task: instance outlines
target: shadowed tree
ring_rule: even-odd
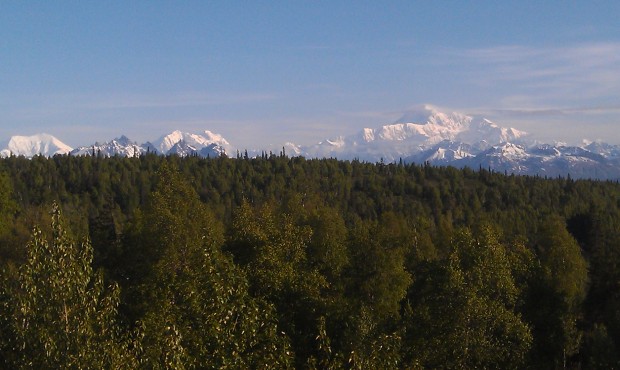
[[[215,369],[226,368],[237,369],[277,367],[288,368],[292,357],[287,340],[278,329],[270,306],[250,296],[248,292],[248,283],[242,271],[233,264],[232,259],[221,251],[223,232],[221,224],[214,218],[193,189],[174,169],[163,166],[158,173],[159,181],[145,212],[142,234],[157,252],[159,257],[153,266],[152,274],[143,288],[151,292],[150,305],[143,320],[145,331],[145,345],[147,368],[186,368]]]
[[[531,283],[531,295],[526,313],[535,328],[534,333],[536,339],[534,351],[534,357],[540,362],[541,366],[552,367],[559,367],[566,366],[571,356],[577,353],[580,345],[582,334],[577,324],[580,318],[581,306],[586,294],[588,277],[587,264],[576,241],[567,230],[562,219],[554,217],[547,220],[542,224],[538,237],[538,255],[540,262],[540,268],[536,280]]]
[[[93,271],[92,267],[93,249],[88,241],[77,243],[67,236],[59,206],[54,204],[52,214],[52,238],[49,242],[36,227],[27,248],[27,261],[19,270],[16,282],[6,284],[4,294],[10,298],[3,307],[5,311],[2,315],[9,318],[10,335],[5,335],[5,348],[10,348],[10,353],[4,354],[8,367],[28,369],[59,368],[136,368],[138,363],[130,348],[140,348],[137,343],[122,334],[116,321],[119,298],[119,288],[115,285],[105,287],[102,273]]]
[[[274,304],[282,328],[289,336],[296,351],[296,360],[298,365],[305,363],[316,335],[316,320],[324,309],[321,293],[328,286],[325,278],[308,259],[308,248],[313,231],[308,225],[300,225],[295,222],[295,216],[285,212],[280,212],[272,205],[265,205],[256,209],[251,207],[249,203],[243,202],[235,212],[228,247],[247,272],[253,294]]]
[[[524,365],[532,340],[530,329],[515,310],[520,292],[515,280],[515,271],[522,269],[512,264],[515,259],[511,258],[506,247],[499,242],[496,233],[489,228],[482,228],[479,235],[473,236],[469,230],[460,231],[452,243],[453,249],[446,264],[435,262],[428,263],[426,270],[419,270],[418,279],[410,295],[413,307],[406,325],[409,332],[406,343],[410,346],[411,353],[408,357],[416,360],[426,368],[520,368]]]

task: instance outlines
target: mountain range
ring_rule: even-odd
[[[130,157],[150,153],[169,155],[176,154],[181,156],[196,155],[207,157],[215,157],[233,152],[233,147],[220,135],[207,131],[200,134],[185,133],[177,130],[165,135],[154,141],[141,144],[131,140],[124,135],[107,142],[97,142],[91,145],[72,148],[50,134],[41,134],[30,136],[13,136],[0,152],[0,157],[6,157],[13,155],[31,158],[37,155],[48,156],[59,154],[105,156],[103,157],[120,156]]]
[[[509,173],[552,177],[563,176],[612,180],[620,180],[620,146],[599,142],[584,142],[581,146],[541,143],[526,132],[511,128],[501,127],[486,118],[456,113],[445,113],[430,105],[425,105],[406,113],[396,122],[373,129],[367,127],[354,135],[334,137],[308,146],[285,143],[283,147],[287,155],[311,158],[332,158],[378,162],[430,163],[436,165],[450,165],[458,167],[482,168]],[[13,136],[6,144],[0,156],[19,155],[30,157],[37,155],[51,156],[57,154],[118,156],[135,156],[150,152],[165,155],[177,154],[181,156],[194,155],[205,157],[216,157],[224,154],[235,155],[236,149],[222,136],[208,131],[193,133],[174,131],[154,141],[140,144],[122,136],[107,142],[71,148],[47,133],[31,136]],[[254,154],[261,153],[259,149],[249,152]]]

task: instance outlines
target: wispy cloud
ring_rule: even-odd
[[[607,43],[600,43],[582,44],[570,46],[556,47],[542,47],[520,46],[516,45],[510,46],[503,46],[453,51],[455,54],[481,62],[492,64],[507,64],[524,67],[523,62],[527,68],[534,66],[549,65],[563,65],[565,71],[577,67],[614,66],[619,67],[613,63],[620,60],[620,43],[609,42]]]
[[[620,103],[619,105],[597,106],[565,107],[550,107],[528,108],[518,108],[500,109],[486,108],[470,109],[470,114],[483,115],[503,115],[527,117],[554,116],[566,116],[578,114],[583,115],[592,115],[615,114],[620,113]]]
[[[491,118],[501,124],[513,126],[549,138],[571,140],[591,136],[606,137],[613,142],[618,142],[618,126],[620,122],[620,42],[599,42],[553,47],[539,47],[515,45],[463,50],[444,50],[444,56],[450,56],[450,63],[459,66],[466,84],[477,90],[476,95],[483,96],[468,106],[454,107],[458,110]]]
[[[484,86],[506,85],[514,90],[526,91],[538,97],[547,100],[569,99],[575,101],[620,95],[620,43],[615,42],[599,43],[601,42],[559,47],[503,46],[475,49],[449,51],[459,62],[473,67],[470,78]]]

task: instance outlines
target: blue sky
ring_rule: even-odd
[[[175,129],[197,132],[207,129],[224,135],[234,146],[252,148],[292,141],[306,145],[330,137],[394,122],[408,109],[428,103],[449,111],[484,115],[499,124],[531,132],[541,138],[577,142],[584,138],[620,144],[620,1],[242,1],[34,1],[0,0],[0,142],[12,136],[47,132],[74,146],[108,140],[124,134],[139,142],[154,139]]]

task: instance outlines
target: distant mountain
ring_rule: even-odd
[[[194,154],[204,156],[210,156],[215,157],[223,154],[230,155],[233,153],[233,148],[227,140],[220,135],[207,130],[200,134],[195,134],[183,132],[177,130],[169,134],[163,136],[151,144],[158,154],[177,154],[182,156]]]
[[[422,163],[429,162],[440,165],[445,164],[449,164],[455,161],[473,157],[476,150],[469,144],[447,140],[445,140],[429,148],[420,151],[408,157],[402,158],[407,162]]]
[[[382,160],[390,162],[432,149],[437,144],[445,142],[455,143],[471,147],[470,151],[479,151],[489,148],[492,144],[506,142],[527,143],[531,142],[529,133],[510,128],[501,128],[489,120],[481,117],[473,117],[458,113],[445,114],[429,104],[408,112],[394,123],[374,129],[366,128],[352,136],[342,136],[320,142],[318,144],[306,147],[297,147],[297,151],[308,157],[336,157],[346,159],[358,159],[374,162]]]
[[[553,177],[570,175],[574,178],[620,179],[620,146],[599,142],[585,142],[579,146],[571,146],[564,144],[545,144],[537,142],[529,133],[512,128],[502,127],[483,117],[455,113],[445,113],[430,105],[425,105],[407,112],[398,121],[372,129],[367,127],[355,134],[327,139],[313,145],[304,146],[288,142],[281,147],[288,156],[300,156],[315,158],[357,159],[370,162],[386,162],[427,163],[460,167],[487,168],[502,172]],[[39,154],[47,156],[69,153],[73,155],[134,156],[150,152],[165,155],[216,157],[223,155],[233,156],[237,150],[223,137],[210,131],[189,133],[176,130],[154,141],[139,144],[123,136],[107,142],[78,147],[74,150],[50,135],[42,134],[28,137],[14,136],[0,152],[0,156],[19,155],[30,157]],[[248,148],[249,157],[272,151],[259,148]]]
[[[175,154],[181,156],[196,155],[206,157],[215,157],[232,152],[232,146],[221,135],[215,134],[209,131],[205,131],[201,134],[195,134],[183,132],[177,130],[161,137],[152,143],[149,142],[142,144],[132,141],[125,136],[103,143],[96,143],[92,145],[79,147],[71,152],[72,155],[100,155],[108,157],[113,156],[125,156],[129,157],[139,155],[150,152],[164,155]]]
[[[394,123],[374,129],[366,128],[356,134],[328,139],[311,146],[302,146],[289,143],[285,145],[287,152],[308,157],[333,157],[343,159],[357,159],[372,162],[393,162],[401,160],[410,163],[430,163],[436,165],[450,165],[458,167],[483,168],[509,173],[545,176],[552,177],[569,175],[575,178],[620,179],[620,146],[597,142],[586,143],[582,146],[553,145],[537,143],[529,133],[512,128],[504,128],[483,117],[470,116],[459,113],[443,113],[433,106],[427,105],[406,113]]]
[[[458,167],[483,168],[508,173],[554,177],[560,176],[565,177],[603,179],[615,180],[620,179],[620,162],[616,159],[593,152],[583,147],[568,146],[536,145],[527,148],[510,143],[505,143],[493,147],[476,155],[449,163]],[[620,150],[616,145],[615,150]]]
[[[12,155],[29,157],[30,158],[36,155],[51,156],[58,154],[67,154],[73,149],[58,139],[51,135],[43,133],[31,136],[12,136],[6,145],[4,149],[0,151],[0,156],[5,157]]]
[[[147,152],[147,148],[143,146],[139,145],[123,135],[119,138],[116,138],[108,142],[100,143],[96,143],[90,146],[81,146],[71,151],[70,155],[91,155],[108,157],[117,156],[124,156],[128,157],[137,156]]]
[[[139,144],[123,135],[110,141],[84,146],[80,146],[74,149],[66,145],[56,138],[47,134],[42,134],[31,136],[14,136],[4,145],[5,149],[0,151],[0,156],[20,155],[30,158],[36,155],[51,156],[56,154],[91,155],[108,157],[115,156],[123,156],[128,157],[137,156],[149,152],[165,155],[174,154],[182,156],[195,155],[206,157],[216,157],[224,154],[229,155],[233,153],[234,149],[227,140],[220,135],[207,131],[200,134],[195,134],[178,131],[174,131],[169,134],[163,136],[153,142]]]

